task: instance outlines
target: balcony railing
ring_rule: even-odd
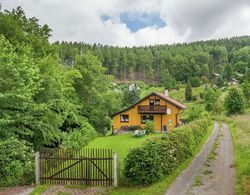
[[[167,107],[165,106],[148,106],[140,105],[142,106],[138,106],[138,113],[149,113],[162,114],[166,113],[167,109]]]

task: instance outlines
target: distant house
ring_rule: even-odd
[[[228,85],[235,85],[239,84],[239,81],[234,78],[230,78],[228,82]]]
[[[157,131],[161,131],[170,130],[177,126],[181,123],[179,114],[182,110],[186,108],[186,106],[177,101],[170,97],[169,98],[168,94],[166,90],[165,94],[154,92],[143,98],[136,103],[131,106],[112,115],[112,124],[113,130],[127,129],[130,126],[138,126],[143,127],[147,120],[150,120],[154,122],[154,129]]]

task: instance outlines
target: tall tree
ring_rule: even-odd
[[[187,101],[191,101],[192,99],[192,89],[191,82],[188,80],[185,90],[185,98]]]

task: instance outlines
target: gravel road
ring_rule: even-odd
[[[215,122],[214,128],[209,138],[200,152],[193,160],[187,168],[183,170],[177,179],[173,183],[169,188],[166,193],[168,195],[182,195],[187,194],[204,195],[208,194],[213,195],[229,195],[234,194],[234,181],[235,170],[233,164],[233,144],[231,136],[230,131],[226,124],[223,124],[222,127],[219,127],[219,123]],[[208,161],[208,157],[212,149],[213,147],[215,155],[213,159]],[[218,139],[216,148],[214,145],[216,138]]]

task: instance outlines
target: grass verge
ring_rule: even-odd
[[[232,134],[234,146],[234,157],[236,169],[236,187],[235,185],[236,194],[245,195],[250,194],[250,121],[250,110],[245,114],[231,117],[233,122],[228,123],[229,126]]]
[[[173,172],[162,180],[156,183],[149,186],[145,186],[125,187],[120,187],[117,189],[112,191],[111,194],[118,195],[118,194],[121,195],[131,194],[136,195],[150,195],[152,194],[157,195],[164,194],[167,190],[167,189],[174,180],[178,177],[182,170],[184,170],[190,163],[193,159],[195,155],[199,153],[200,150],[203,146],[207,139],[211,133],[213,128],[213,126],[212,124],[209,128],[209,132],[207,135],[199,145],[196,149],[192,157],[191,157],[185,161]]]
[[[47,190],[50,186],[48,185],[37,185],[34,189],[29,195],[40,195]]]

